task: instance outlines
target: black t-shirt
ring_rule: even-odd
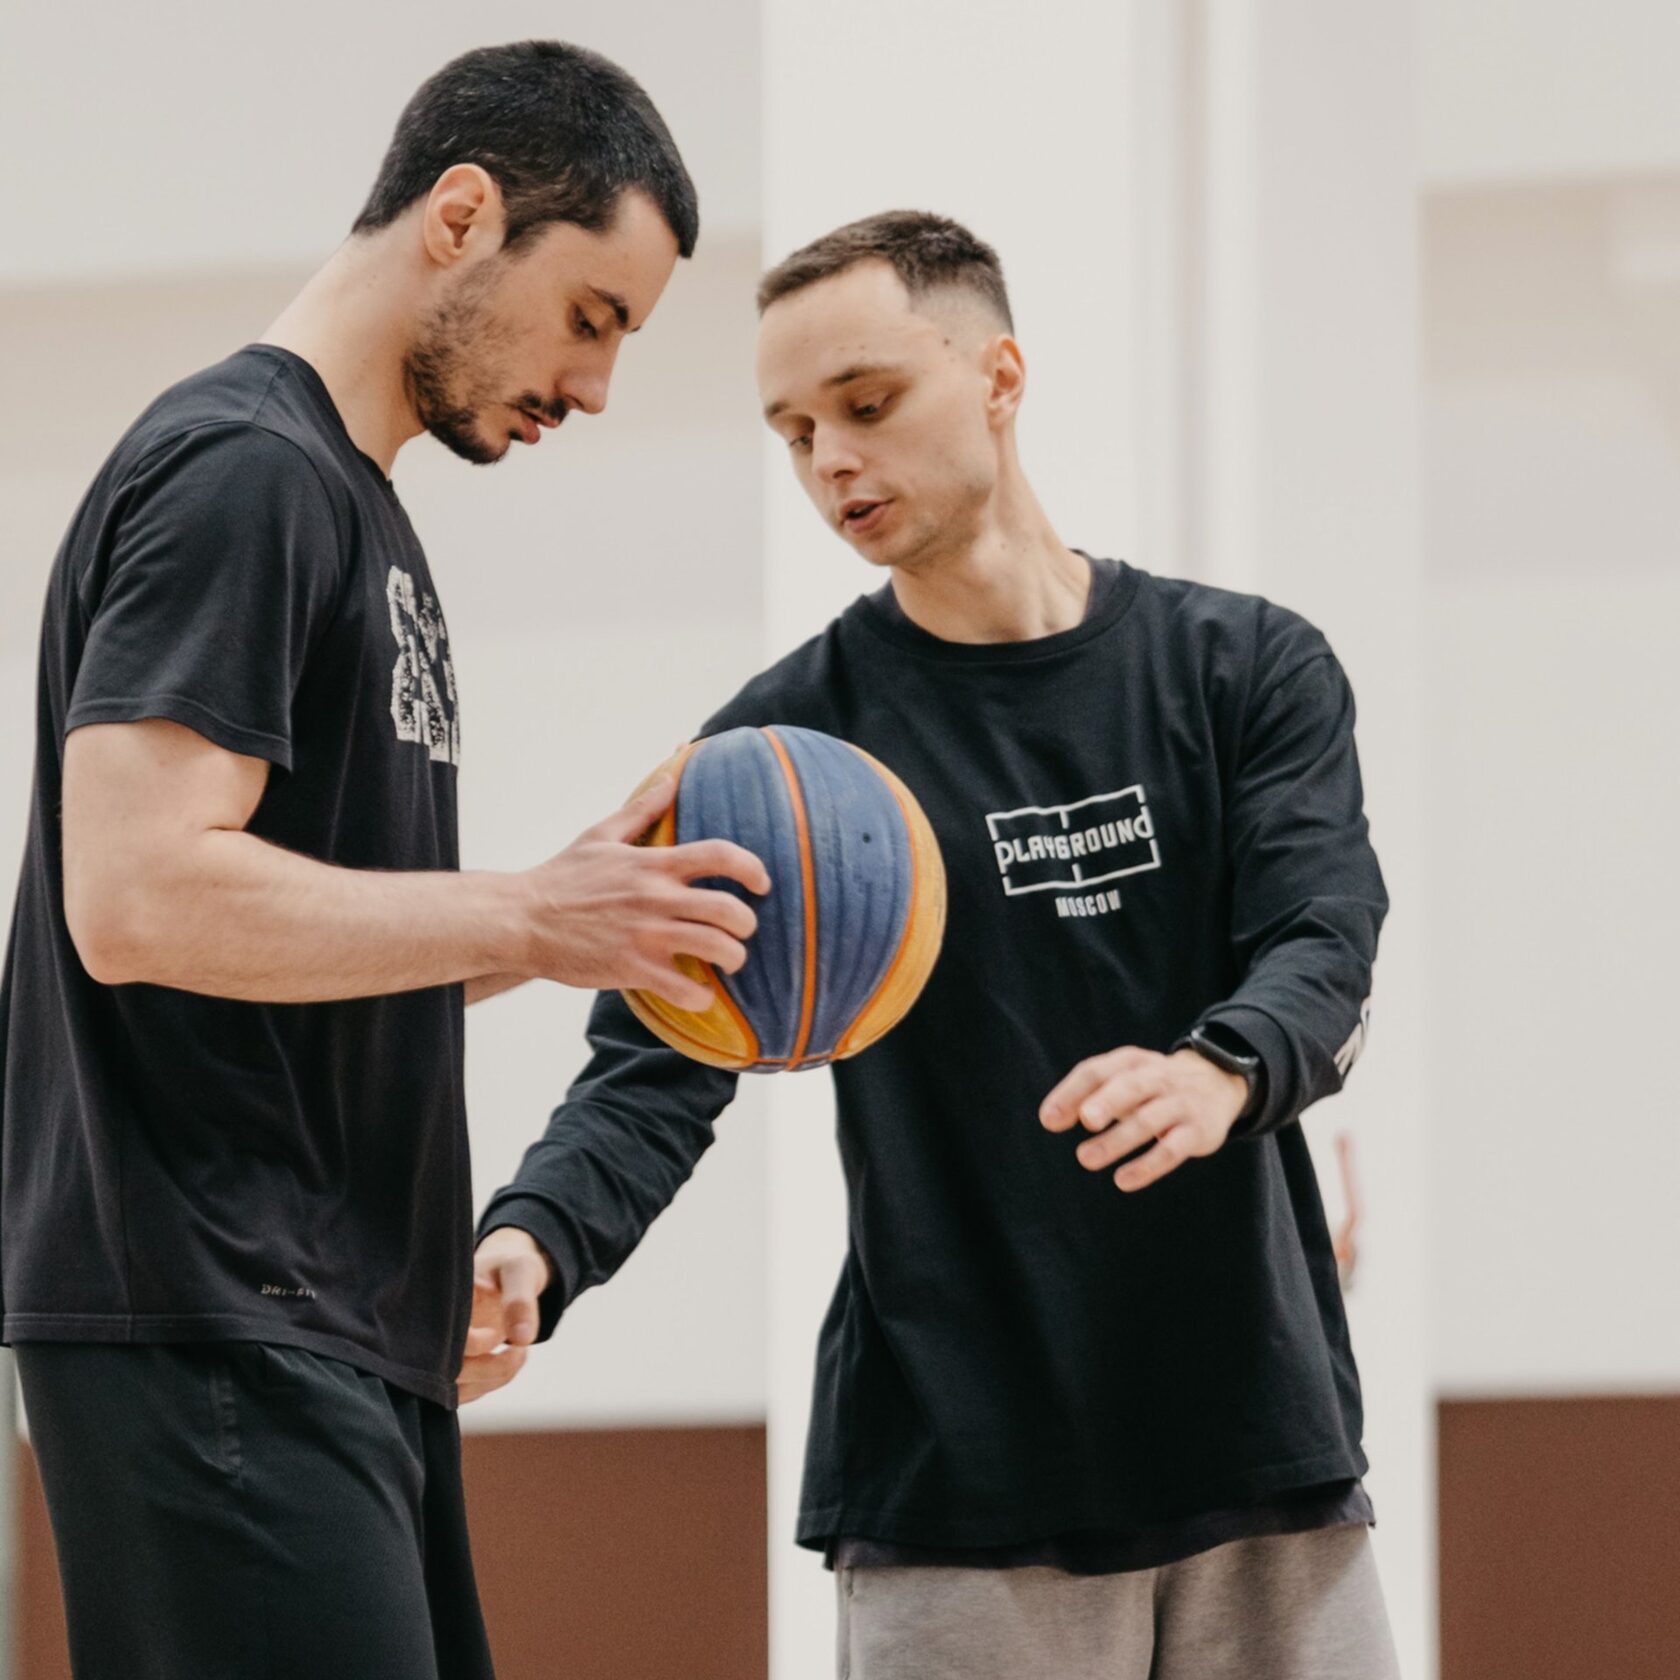
[[[25,857],[0,999],[0,1253],[6,1342],[256,1340],[296,1345],[338,1357],[449,1406],[470,1303],[471,1206],[463,1091],[463,994],[458,985],[344,1002],[276,1005],[221,999],[150,985],[101,986],[88,976],[66,931],[59,818],[65,737],[79,725],[163,718],[274,766],[248,832],[325,862],[365,870],[456,870],[459,729],[447,633],[421,547],[387,478],[352,442],[318,374],[296,355],[252,345],[161,395],[116,446],[75,515],[51,573],[41,645],[35,773]]]
[[[1361,1399],[1330,1238],[1299,1114],[1340,1087],[1359,1049],[1385,890],[1367,837],[1348,683],[1324,638],[1300,617],[1265,601],[1123,567],[1083,624],[1037,641],[947,644],[869,597],[749,685],[707,725],[803,724],[855,742],[894,769],[920,799],[942,847],[950,890],[946,942],[923,996],[896,1030],[834,1071],[849,1250],[820,1336],[798,1539],[818,1549],[841,1536],[927,1547],[1003,1547],[1085,1532],[1124,1536],[1362,1475]],[[693,1168],[736,1081],[666,1049],[609,993],[591,1015],[593,1058],[480,1226],[524,1226],[555,1259],[542,1330],[581,1290],[609,1278]],[[1164,1051],[1193,1025],[1218,1022],[1253,1046],[1265,1065],[1264,1101],[1221,1150],[1132,1195],[1076,1162],[1077,1137],[1045,1133],[1036,1116],[1041,1099],[1081,1059],[1128,1043]]]

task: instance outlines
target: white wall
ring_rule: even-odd
[[[762,498],[756,467],[759,423],[751,376],[757,241],[713,239],[679,273],[648,327],[622,355],[608,411],[489,472],[467,470],[432,447],[399,466],[398,481],[444,586],[464,698],[463,860],[513,869],[537,860],[609,810],[760,666]],[[609,1287],[582,1300],[516,1383],[463,1414],[468,1426],[758,1420],[765,1409],[765,1139],[762,1082],[748,1079],[692,1183]],[[468,1087],[479,1198],[506,1179],[581,1062],[586,996],[548,986],[489,1002],[470,1017]]]
[[[0,281],[185,274],[199,269],[313,263],[343,237],[366,196],[402,106],[425,78],[468,47],[534,37],[573,39],[616,59],[641,81],[663,113],[699,186],[704,227],[727,238],[753,232],[757,224],[756,12],[741,0],[698,7],[643,3],[548,5],[536,0],[482,0],[470,7],[442,0],[291,0],[282,11],[215,0],[94,0],[79,6],[12,5],[0,10],[0,151],[12,164],[7,238],[0,245]]]
[[[1428,795],[1436,1071],[1432,1329],[1438,1385],[1454,1396],[1680,1387],[1680,1316],[1672,1310],[1680,1247],[1672,1200],[1680,1177],[1680,1103],[1665,1056],[1674,1034],[1680,907],[1671,840],[1680,822],[1680,670],[1674,656],[1680,611],[1680,276],[1654,281],[1624,260],[1618,183],[1434,194],[1424,224],[1431,755]]]
[[[1183,334],[1177,395],[1165,380],[1166,409],[1185,415],[1176,467],[1183,507],[1177,521],[1190,574],[1267,596],[1307,615],[1328,634],[1357,696],[1367,812],[1392,901],[1374,976],[1372,1041],[1345,1092],[1305,1118],[1334,1220],[1343,1206],[1332,1143],[1342,1133],[1352,1141],[1363,1209],[1359,1265],[1347,1300],[1355,1354],[1361,1373],[1378,1559],[1404,1674],[1423,1677],[1433,1669],[1433,1458],[1426,1290],[1427,934],[1419,805],[1422,722],[1416,678],[1421,633],[1416,428],[1415,134],[1416,46],[1408,12],[1381,0],[1324,8],[1312,0],[1234,0],[1200,9],[1198,28],[1184,30],[1184,285],[1193,307],[1155,311]]]
[[[1680,7],[1658,0],[1418,0],[1422,56],[1421,108],[1424,176],[1432,184],[1492,183],[1639,173],[1680,167],[1680,104],[1674,97],[1675,66],[1680,63]]]

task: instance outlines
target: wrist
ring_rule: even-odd
[[[1196,1026],[1175,1044],[1172,1050],[1198,1056],[1202,1061],[1226,1076],[1232,1095],[1238,1100],[1230,1121],[1232,1126],[1251,1118],[1261,1105],[1264,1089],[1264,1067],[1259,1056],[1243,1040],[1210,1031],[1206,1026]]]
[[[475,953],[475,960],[481,963],[480,975],[510,975],[522,980],[534,978],[540,970],[536,949],[535,893],[529,876],[524,873],[488,873],[478,878],[484,890],[481,920],[483,948]]]
[[[555,1267],[551,1257],[541,1243],[528,1231],[518,1225],[497,1225],[480,1238],[475,1254],[483,1256],[487,1250],[490,1257],[498,1261],[510,1258],[534,1258],[541,1269],[541,1282],[538,1293],[546,1293],[554,1281]]]
[[[1246,1109],[1251,1095],[1251,1088],[1244,1078],[1210,1062],[1188,1047],[1168,1053],[1175,1059],[1183,1063],[1195,1089],[1200,1093],[1203,1114],[1219,1123],[1228,1131]]]

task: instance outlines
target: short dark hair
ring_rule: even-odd
[[[402,113],[367,202],[353,224],[353,234],[383,228],[429,191],[446,169],[464,162],[481,166],[496,182],[505,204],[507,249],[553,222],[570,222],[597,233],[611,225],[627,188],[642,190],[667,220],[683,258],[692,255],[700,226],[695,188],[665,123],[641,86],[626,72],[597,53],[559,41],[532,40],[473,50],[453,60],[421,85]]]
[[[760,314],[782,298],[869,260],[888,262],[913,299],[944,288],[962,288],[977,294],[990,306],[1007,329],[1013,332],[1013,320],[1000,260],[994,249],[955,221],[924,211],[899,210],[882,212],[842,226],[795,251],[763,276],[756,295]]]

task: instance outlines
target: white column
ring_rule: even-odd
[[[925,208],[958,218],[1001,252],[1031,381],[1020,433],[1027,468],[1066,540],[1108,555],[1134,552],[1134,268],[1128,240],[1132,186],[1131,88],[1126,69],[1132,13],[1129,3],[1020,5],[1017,0],[856,0],[842,11],[792,0],[764,0],[764,221],[767,262],[847,220],[888,208]],[[833,1670],[833,1585],[817,1559],[792,1547],[816,1333],[839,1271],[845,1222],[827,1075],[809,1073],[771,1082],[770,1469],[771,1645],[774,1680],[812,1680]],[[879,579],[817,522],[778,450],[767,448],[767,652],[785,652]]]
[[[1181,360],[1189,425],[1181,456],[1183,571],[1227,587],[1258,592],[1306,614],[1329,635],[1355,687],[1368,813],[1393,903],[1377,968],[1371,1046],[1344,1094],[1306,1120],[1334,1216],[1341,1200],[1330,1142],[1341,1131],[1351,1135],[1365,1208],[1359,1269],[1348,1301],[1365,1396],[1377,1549],[1405,1675],[1421,1680],[1435,1671],[1433,1407],[1427,1336],[1429,1092],[1422,951],[1420,556],[1418,504],[1415,69],[1412,9],[1383,0],[1200,0],[1179,9],[1185,82],[1188,213],[1181,208],[1190,335]]]

